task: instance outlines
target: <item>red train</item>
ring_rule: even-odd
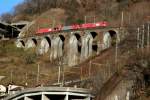
[[[74,24],[70,26],[60,26],[53,28],[46,28],[40,29],[35,33],[39,35],[45,33],[56,32],[63,31],[72,30],[85,29],[95,28],[100,27],[104,27],[108,26],[108,22],[104,21],[100,22],[94,23],[78,24]]]

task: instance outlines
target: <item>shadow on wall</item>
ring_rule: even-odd
[[[98,34],[95,32],[90,32],[91,36],[92,34],[93,40]]]
[[[92,46],[92,50],[96,52],[98,51],[98,46],[99,45],[95,44],[93,45]],[[94,40],[98,34],[95,32],[90,32],[90,33],[92,36]]]
[[[25,44],[23,40],[20,40],[21,43],[24,48],[25,46]]]
[[[78,52],[81,53],[81,45],[79,45],[79,42],[81,42],[81,37],[79,33],[74,33],[75,36],[78,41]]]
[[[49,45],[50,48],[51,46],[51,41],[49,37],[47,35],[45,38],[47,41]]]
[[[32,38],[33,43],[34,41],[35,46],[37,46],[37,40],[34,38]]]
[[[116,44],[117,34],[114,30],[110,30],[108,31],[111,37],[111,45],[115,45]]]
[[[64,49],[64,45],[65,37],[63,35],[59,35],[59,36],[63,43],[62,49]]]

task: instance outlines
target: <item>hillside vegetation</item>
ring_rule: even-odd
[[[41,0],[24,0],[24,2],[18,5],[14,8],[14,10],[13,14],[7,13],[6,13],[1,16],[2,18],[2,20],[9,22],[15,22],[21,20],[33,20],[38,17],[42,13],[51,9],[59,8],[65,11],[66,19],[62,22],[65,24],[79,23],[83,23],[84,21],[84,17],[87,16],[88,21],[93,21],[93,17],[95,16],[97,21],[104,20],[111,21],[116,20],[114,21],[120,20],[121,11],[124,11],[126,15],[130,14],[131,19],[134,19],[136,16],[136,22],[140,21],[139,19],[143,18],[144,17],[148,14],[149,14],[149,4],[150,4],[149,0]],[[55,13],[51,13],[51,15],[46,15],[44,16],[49,18],[54,16],[52,15]],[[127,16],[124,18],[128,20]]]

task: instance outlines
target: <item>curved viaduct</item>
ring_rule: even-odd
[[[55,60],[60,58],[64,58],[68,60],[64,62],[71,66],[73,66],[80,63],[81,62],[94,55],[96,55],[100,53],[100,51],[101,51],[108,48],[116,42],[121,40],[121,37],[122,33],[119,28],[100,28],[98,29],[80,30],[74,31],[70,31],[55,33],[49,33],[40,35],[30,36],[31,37],[18,38],[18,40],[16,42],[17,47],[21,47],[27,49],[32,48],[36,48],[36,52],[40,55],[50,52],[50,61]]]

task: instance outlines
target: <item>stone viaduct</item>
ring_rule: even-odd
[[[90,57],[94,55],[98,55],[100,52],[101,51],[108,48],[116,43],[116,41],[120,41],[124,35],[123,33],[124,29],[108,27],[109,28],[99,28],[83,30],[73,30],[54,33],[48,33],[44,34],[36,35],[31,36],[22,38],[18,38],[16,42],[16,46],[22,48],[23,48],[26,50],[30,48],[36,48],[36,50],[35,52],[39,55],[43,55],[49,52],[50,59],[51,61],[59,58],[63,58],[67,60],[64,62],[70,66],[72,66],[76,65]]]

